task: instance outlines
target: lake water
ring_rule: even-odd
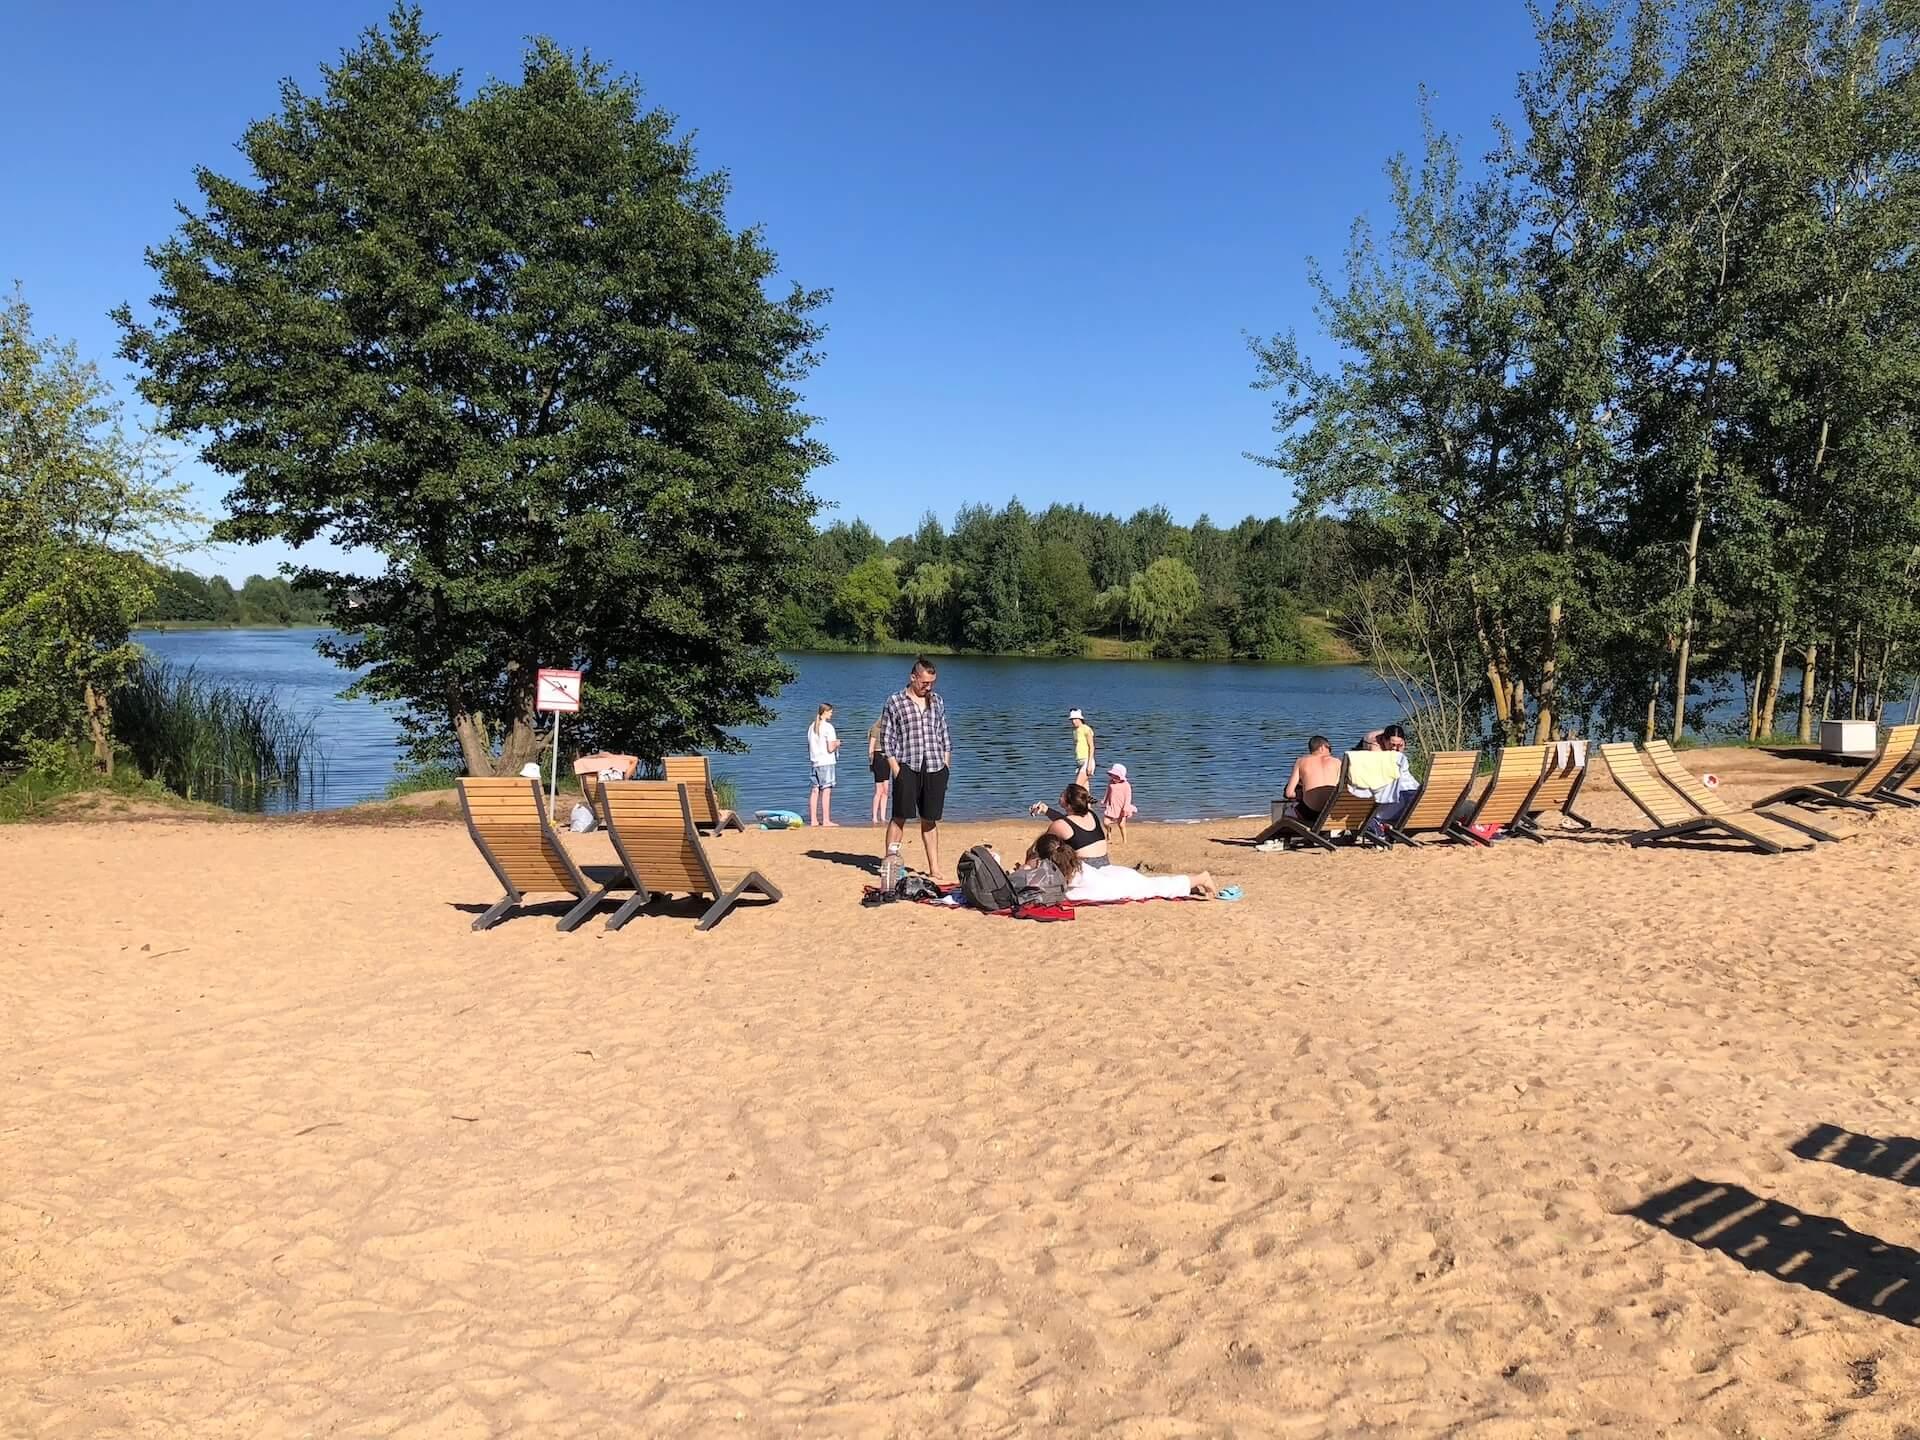
[[[1064,713],[1080,706],[1097,731],[1100,761],[1127,763],[1143,818],[1173,820],[1258,812],[1277,793],[1309,734],[1323,731],[1341,748],[1396,714],[1383,689],[1364,668],[1038,660],[955,656],[940,659],[939,689],[946,698],[956,751],[947,812],[955,820],[1009,815],[1038,799],[1052,799],[1072,776],[1074,752]],[[143,631],[135,638],[160,660],[196,666],[208,678],[270,685],[282,703],[314,717],[326,770],[310,804],[329,809],[382,796],[402,756],[397,723],[390,708],[337,698],[352,676],[313,651],[318,630]],[[808,779],[805,731],[820,701],[831,701],[845,747],[835,814],[842,822],[866,820],[873,787],[864,765],[865,736],[887,695],[904,683],[908,657],[834,654],[788,656],[800,679],[772,703],[778,716],[770,726],[739,731],[746,753],[715,756],[715,771],[736,783],[742,810],[784,807],[806,812]]]

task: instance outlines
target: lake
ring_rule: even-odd
[[[1385,691],[1365,668],[954,657],[941,657],[939,687],[946,700],[956,750],[947,811],[954,820],[1010,815],[1037,799],[1053,799],[1073,774],[1073,751],[1065,713],[1080,706],[1096,730],[1101,763],[1126,762],[1143,819],[1182,820],[1265,811],[1309,735],[1319,730],[1343,748],[1397,714]],[[270,685],[282,703],[313,717],[326,767],[310,805],[330,809],[382,796],[402,756],[396,719],[390,707],[337,698],[352,676],[313,651],[319,630],[185,630],[140,632],[135,638],[158,659],[193,666],[210,679]],[[888,694],[903,685],[910,658],[837,653],[788,656],[800,678],[772,703],[778,716],[770,726],[739,731],[746,753],[715,756],[715,771],[736,783],[742,810],[784,807],[806,812],[808,779],[805,731],[820,701],[831,701],[845,749],[835,810],[842,822],[866,820],[873,790],[864,766],[865,735]]]

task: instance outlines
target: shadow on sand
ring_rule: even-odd
[[[881,868],[880,857],[869,853],[861,853],[812,849],[804,852],[805,857],[860,870],[870,875],[878,876]]]
[[[1856,1310],[1908,1326],[1920,1326],[1920,1252],[1858,1232],[1836,1218],[1808,1213],[1776,1200],[1765,1199],[1739,1186],[1694,1178],[1644,1200],[1627,1214],[1702,1249],[1723,1254],[1748,1270],[1826,1295]]]
[[[1877,1137],[1855,1133],[1833,1125],[1823,1124],[1817,1126],[1790,1148],[1792,1154],[1801,1159],[1834,1165],[1860,1174],[1888,1180],[1910,1187],[1920,1187],[1920,1137]]]

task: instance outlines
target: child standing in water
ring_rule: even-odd
[[[1115,763],[1107,769],[1108,782],[1103,798],[1102,813],[1111,847],[1116,847],[1124,842],[1126,821],[1138,813],[1132,799],[1132,788],[1124,763]]]
[[[830,812],[832,791],[836,782],[836,753],[841,743],[831,722],[833,706],[823,703],[818,708],[815,720],[808,728],[808,745],[812,787],[810,793],[809,824],[822,827],[834,827]]]

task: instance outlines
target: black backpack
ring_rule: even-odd
[[[963,898],[970,904],[987,912],[1010,911],[1016,904],[1016,892],[1009,877],[990,849],[984,845],[977,845],[962,853],[957,863],[956,872]]]

